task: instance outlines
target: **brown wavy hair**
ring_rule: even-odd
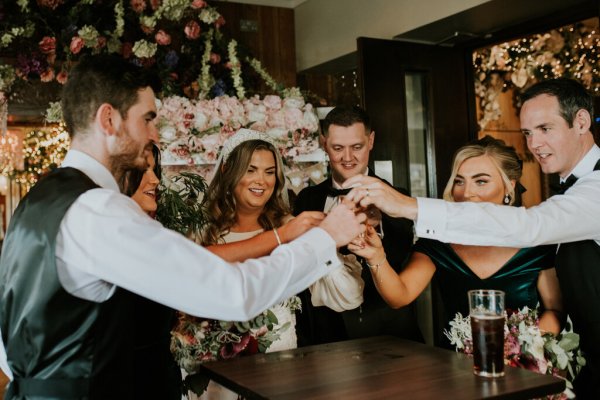
[[[226,161],[221,166],[217,165],[217,169],[205,195],[204,201],[207,213],[207,226],[201,239],[204,245],[211,245],[223,242],[222,237],[228,233],[236,220],[236,201],[234,195],[234,190],[248,169],[253,153],[258,150],[268,150],[274,155],[276,162],[276,182],[272,196],[265,205],[258,219],[260,226],[266,230],[281,226],[284,222],[284,218],[290,214],[290,210],[282,195],[285,183],[281,159],[276,148],[271,144],[262,140],[250,140],[240,143],[230,154]]]

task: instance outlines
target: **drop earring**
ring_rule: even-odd
[[[506,194],[505,195],[503,201],[504,204],[507,205],[509,204],[511,199],[508,193]]]

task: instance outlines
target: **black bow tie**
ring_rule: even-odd
[[[350,191],[352,189],[338,189],[331,187],[330,187],[328,192],[328,196],[333,197],[343,196],[347,195]]]
[[[572,174],[567,177],[567,178],[564,182],[560,183],[559,187],[557,191],[557,194],[564,194],[578,179],[577,177]]]

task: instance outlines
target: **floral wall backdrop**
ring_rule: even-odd
[[[305,95],[295,88],[286,88],[274,80],[259,62],[235,41],[222,35],[220,28],[226,23],[215,7],[202,0],[18,0],[0,3],[0,98],[9,101],[28,101],[17,98],[23,85],[33,82],[51,82],[66,83],[71,69],[84,54],[116,53],[136,64],[156,71],[163,80],[164,90],[159,119],[164,164],[179,166],[175,172],[187,165],[208,177],[222,142],[239,127],[249,127],[266,132],[274,138],[284,156],[288,185],[296,192],[310,182],[317,183],[324,179],[326,171],[324,153],[318,149],[318,122],[311,104],[305,102]],[[39,178],[8,163],[2,169],[2,173],[31,182]],[[47,122],[60,122],[60,107],[54,102],[49,108]],[[259,79],[264,81],[271,92],[259,93],[251,84]],[[36,154],[53,153],[40,141],[32,151]]]
[[[522,90],[541,80],[559,77],[567,77],[577,79],[596,95],[600,95],[600,59],[598,53],[600,49],[600,31],[597,18],[552,30],[546,33],[538,34],[475,51],[473,55],[473,66],[475,70],[475,89],[482,111],[478,122],[482,131],[491,122],[499,119],[502,112],[498,99],[501,93],[514,87],[516,96]]]

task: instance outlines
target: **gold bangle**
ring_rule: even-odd
[[[282,240],[281,242],[280,236],[279,236],[277,231],[276,228],[273,228],[273,232],[278,243],[278,245],[282,245]]]

